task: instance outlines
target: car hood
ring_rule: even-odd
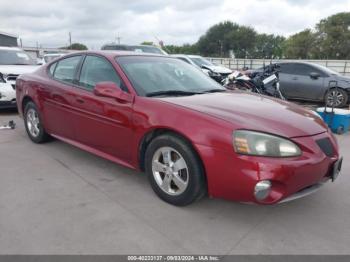
[[[221,66],[212,65],[212,66],[207,65],[203,66],[205,67],[216,73],[225,74],[233,73],[231,72],[233,71],[225,67]]]
[[[41,66],[37,65],[0,65],[0,73],[7,75],[8,74],[14,74],[18,75],[27,73],[31,73],[35,71],[35,70]]]
[[[245,129],[259,131],[278,135],[291,138],[296,137],[309,136],[325,132],[327,131],[327,127],[322,120],[317,114],[289,102],[263,96],[241,92],[225,92],[223,93],[217,93],[197,95],[182,97],[174,97],[160,98],[164,101],[204,113],[209,115],[229,122],[233,124],[233,128],[238,129]]]

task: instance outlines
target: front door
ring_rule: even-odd
[[[87,55],[82,65],[75,92],[75,99],[74,103],[75,111],[73,115],[76,137],[77,141],[89,147],[117,158],[122,161],[129,162],[130,158],[130,145],[133,134],[131,126],[132,106],[132,102],[120,102],[113,98],[101,97],[94,95],[93,90],[97,82],[107,81],[114,82],[119,87],[123,87],[123,83],[111,63],[103,57],[92,55]]]

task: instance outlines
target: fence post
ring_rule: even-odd
[[[347,66],[347,61],[345,61],[344,66],[343,72],[344,70],[343,75],[346,75],[347,70],[346,72]]]

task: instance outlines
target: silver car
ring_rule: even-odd
[[[280,66],[280,71],[279,75],[281,92],[288,99],[292,99],[303,100],[327,103],[330,106],[341,107],[345,106],[349,102],[350,90],[350,78],[343,76],[336,72],[326,67],[316,64],[305,62],[284,62],[278,63]]]

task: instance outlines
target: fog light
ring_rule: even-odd
[[[258,182],[255,187],[254,194],[256,199],[259,200],[263,200],[268,197],[269,194],[271,189],[271,182],[267,180],[263,180],[263,181]]]

